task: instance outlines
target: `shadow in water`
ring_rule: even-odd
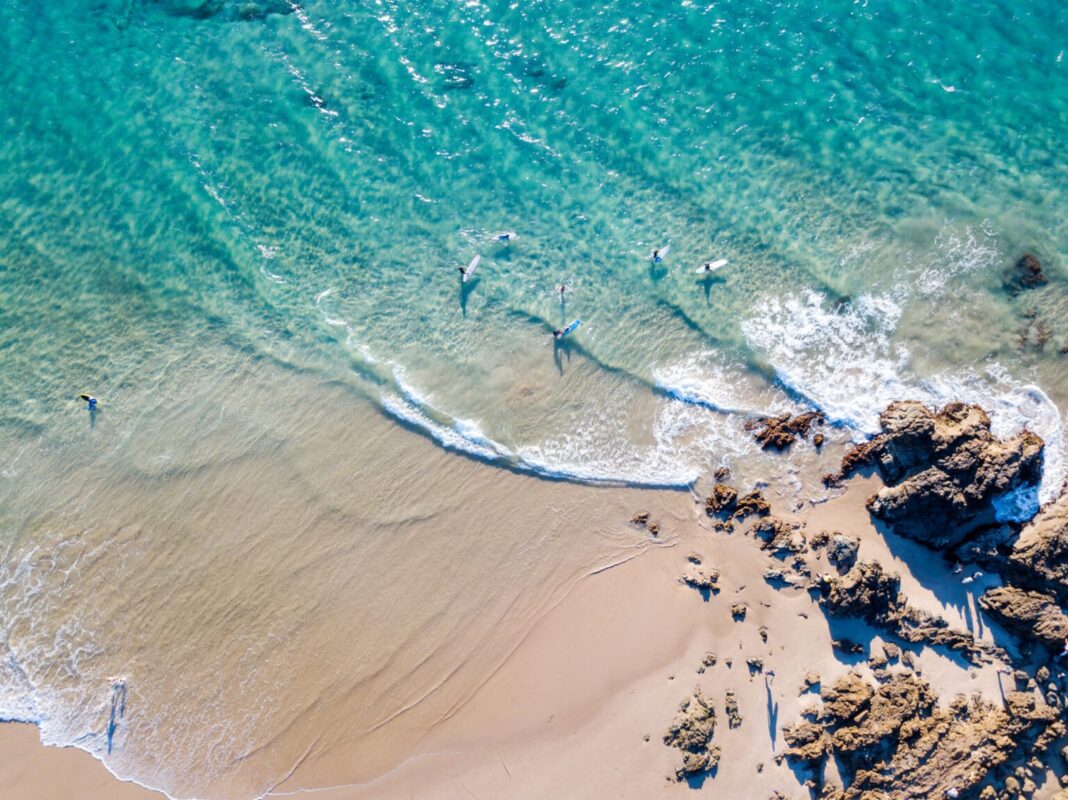
[[[710,304],[710,297],[712,286],[716,284],[725,284],[726,280],[722,277],[718,276],[713,273],[708,273],[697,279],[697,284],[702,287],[705,296],[706,304]]]
[[[466,318],[467,314],[467,304],[470,295],[480,282],[480,276],[475,276],[469,281],[463,282],[461,277],[459,301],[463,317]]]
[[[553,355],[554,363],[558,372],[562,376],[564,373],[564,362],[565,358],[569,365],[571,358],[571,350],[565,341],[553,338]]]

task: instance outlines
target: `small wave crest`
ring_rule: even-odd
[[[765,356],[784,385],[816,405],[832,421],[869,437],[879,430],[879,414],[892,402],[911,398],[935,407],[954,401],[978,404],[990,413],[993,432],[1000,437],[1011,436],[1026,428],[1041,436],[1046,443],[1045,463],[1038,498],[1043,503],[1056,496],[1067,474],[1062,414],[1041,388],[1015,380],[1003,366],[991,361],[979,369],[954,370],[923,378],[912,371],[909,349],[892,339],[902,312],[902,295],[862,296],[851,303],[835,305],[819,292],[809,291],[791,298],[766,300],[743,326],[743,332],[752,348]],[[1023,498],[1003,499],[1005,514],[1023,514]]]

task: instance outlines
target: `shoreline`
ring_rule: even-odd
[[[416,736],[405,734],[388,749],[396,760],[378,771],[366,760],[366,739],[346,736],[297,763],[265,796],[356,800],[385,796],[542,798],[548,793],[564,798],[603,794],[623,798],[683,796],[696,784],[733,796],[789,796],[798,789],[797,766],[782,757],[790,751],[789,730],[805,717],[812,695],[802,689],[816,674],[825,688],[852,675],[877,687],[893,675],[913,675],[931,690],[943,710],[961,690],[997,702],[1005,693],[999,657],[970,662],[945,646],[907,645],[909,667],[888,666],[880,653],[900,652],[901,640],[869,620],[829,616],[812,584],[795,578],[800,553],[823,575],[846,575],[828,564],[829,552],[782,543],[784,558],[771,557],[761,533],[766,519],[796,532],[841,531],[858,540],[851,557],[855,563],[875,562],[896,575],[910,606],[985,646],[1004,645],[1019,664],[1014,639],[980,607],[979,596],[1002,581],[994,574],[966,582],[951,574],[944,557],[875,523],[867,504],[886,484],[876,475],[853,475],[826,497],[801,501],[789,487],[765,489],[768,508],[756,516],[724,530],[697,495],[573,487],[588,520],[627,533],[627,547],[614,558],[591,564],[533,617],[496,664],[446,708],[400,727],[423,726]],[[715,740],[718,765],[711,776],[675,781],[680,754],[660,740],[680,705],[696,691],[719,709]],[[41,747],[25,747],[27,769],[44,769],[61,756],[91,783],[102,771],[87,757]],[[863,654],[844,656],[831,645],[839,637],[863,644]],[[1035,799],[1051,798],[1058,782],[1048,767]],[[561,484],[547,484],[544,500],[560,510]],[[769,578],[776,563],[791,569]],[[838,779],[837,769],[828,764],[827,780]],[[144,789],[139,797],[162,796]],[[592,497],[598,510],[589,517]]]

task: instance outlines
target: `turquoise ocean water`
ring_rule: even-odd
[[[47,507],[62,477],[36,470],[35,454],[122,474],[146,469],[136,438],[211,426],[222,374],[263,363],[319,377],[367,399],[390,419],[448,448],[514,470],[573,480],[684,487],[721,464],[767,470],[741,426],[747,414],[816,407],[826,412],[842,439],[870,433],[887,401],[902,397],[983,401],[1002,432],[1030,424],[1049,441],[1046,497],[1063,481],[1061,411],[1068,406],[1068,294],[1068,160],[1068,7],[1064,3],[780,2],[284,2],[280,0],[128,0],[36,3],[2,0],[0,10],[0,378],[0,549],[25,546],[27,498]],[[1051,282],[1019,295],[1005,290],[1006,272],[1024,251],[1039,255]],[[0,715],[34,718],[26,686],[12,677]],[[30,580],[9,567],[4,582],[8,613],[28,595]],[[100,424],[89,429],[75,396],[84,390],[102,397]],[[558,347],[550,331],[577,317],[583,326]],[[706,281],[694,270],[715,257],[730,263]],[[477,277],[462,285],[456,269],[481,255]],[[262,386],[247,404],[291,403]],[[226,454],[197,452],[188,463],[208,463]],[[650,251],[668,245],[668,257],[653,265]]]

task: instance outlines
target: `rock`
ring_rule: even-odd
[[[649,521],[650,515],[648,512],[638,512],[630,520],[631,523],[640,527],[645,527]]]
[[[759,657],[751,657],[746,660],[747,665],[751,675],[757,674],[763,672],[763,660]]]
[[[718,593],[718,588],[719,570],[702,566],[691,562],[687,567],[681,579],[684,584],[703,592]]]
[[[978,406],[953,403],[936,412],[915,401],[893,402],[880,416],[881,434],[845,454],[838,480],[866,463],[876,466],[887,485],[868,500],[867,506],[872,515],[888,524],[896,532],[937,548],[960,545],[971,532],[996,520],[994,500],[1016,489],[1036,487],[1040,478],[1044,444],[1038,436],[1026,430],[1009,439],[999,440],[991,433],[989,416]]]
[[[857,564],[843,576],[831,578],[823,577],[821,581],[823,593],[821,601],[831,614],[855,616],[874,624],[880,623],[904,604],[904,598],[899,595],[900,579],[897,575],[887,575],[877,561],[864,561]]]
[[[1010,585],[990,589],[979,598],[979,605],[998,622],[1026,640],[1039,643],[1056,652],[1060,652],[1068,635],[1068,618],[1052,595],[1023,590]],[[1039,678],[1044,684],[1045,679]]]
[[[788,747],[783,755],[792,762],[816,762],[822,759],[830,750],[830,741],[822,725],[810,722],[804,722],[783,729],[783,737]]]
[[[908,605],[900,590],[899,576],[886,574],[878,562],[861,560],[845,575],[835,577],[823,576],[819,579],[820,601],[829,614],[860,617],[869,623],[890,632],[906,641],[944,646],[959,652],[974,663],[986,663],[994,656],[1004,656],[1003,650],[985,642],[977,642],[969,632],[952,629],[943,619]]]
[[[732,515],[732,519],[737,522],[741,522],[748,517],[755,515],[759,517],[763,517],[770,513],[770,504],[764,499],[762,494],[758,490],[754,490],[738,498],[735,510]]]
[[[745,619],[747,612],[747,606],[742,603],[733,603],[730,610],[732,618],[736,621],[742,621]]]
[[[827,554],[827,560],[841,571],[849,570],[856,562],[860,539],[835,532],[830,538]]]
[[[865,648],[860,644],[845,638],[832,640],[831,644],[833,649],[848,655],[858,655],[865,653]]]
[[[901,648],[896,644],[889,642],[883,642],[883,652],[888,662],[892,663],[897,661],[901,656]]]
[[[810,538],[809,543],[812,549],[818,549],[824,547],[830,542],[831,532],[825,530],[821,530]]]
[[[735,693],[731,690],[727,690],[725,697],[725,708],[728,719],[729,728],[733,729],[738,728],[742,723],[742,717],[739,710],[739,707]]]
[[[725,481],[730,475],[730,469],[726,466],[720,466],[714,471],[713,476],[716,481],[719,482]]]
[[[763,449],[784,450],[796,442],[798,437],[806,437],[812,426],[824,423],[824,415],[820,412],[806,412],[795,416],[787,414],[774,417],[765,417],[754,420],[750,420],[745,423],[746,430],[754,432],[754,437]]]
[[[808,672],[804,678],[802,683],[801,690],[802,693],[809,691],[819,691],[821,680],[819,674],[814,672]]]
[[[853,672],[823,691],[824,707],[817,723],[802,723],[784,730],[788,758],[817,763],[832,752],[847,786],[832,796],[844,800],[888,800],[892,798],[942,798],[952,788],[962,797],[975,797],[981,785],[996,778],[1004,766],[1025,757],[1038,742],[1056,735],[1065,728],[1051,709],[1037,705],[1029,695],[1014,692],[1007,695],[1005,709],[987,702],[977,694],[970,699],[960,696],[944,709],[927,683],[907,673],[892,675],[883,686],[871,687]]]
[[[1007,291],[1014,295],[1022,291],[1039,287],[1048,283],[1048,279],[1044,274],[1040,260],[1034,254],[1026,253],[1015,262],[1012,270],[1006,277],[1004,284]]]
[[[833,686],[824,688],[821,692],[821,698],[823,702],[822,718],[826,721],[843,720],[851,719],[862,708],[866,706],[875,692],[873,688],[868,684],[855,672],[850,672],[837,681]]]
[[[761,540],[761,549],[768,550],[777,555],[783,555],[802,552],[806,545],[806,538],[803,531],[803,525],[792,525],[774,517],[767,517],[759,522],[753,529],[755,536]]]
[[[1064,492],[1053,502],[1047,505],[1023,528],[1013,547],[1008,559],[1008,571],[1013,581],[1024,588],[1053,593],[1064,603],[1068,603],[1068,492]]]
[[[716,483],[713,488],[712,493],[706,500],[706,511],[709,515],[718,514],[729,514],[735,510],[737,504],[738,494],[734,488],[722,483]]]
[[[820,433],[816,433],[813,437],[813,444],[816,448],[820,448],[824,444],[825,440],[824,434]]]
[[[768,639],[768,630],[766,626],[761,626],[758,630],[759,635],[764,643],[767,643]]]
[[[680,705],[679,713],[662,739],[666,745],[679,749],[683,755],[683,764],[676,769],[676,779],[681,781],[690,775],[695,775],[710,771],[718,765],[720,751],[712,743],[715,727],[715,711],[698,689],[691,698],[686,700]]]

